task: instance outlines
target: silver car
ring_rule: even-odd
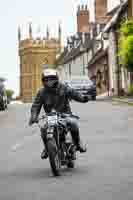
[[[68,80],[65,80],[64,83],[68,85],[81,93],[85,95],[91,96],[89,97],[93,100],[96,100],[96,84],[87,77],[88,78],[84,77],[80,77],[82,78],[72,78]]]

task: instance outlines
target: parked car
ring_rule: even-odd
[[[0,90],[0,110],[5,110],[7,107],[7,98],[6,93],[4,88]]]
[[[71,87],[77,90],[78,92],[79,90],[82,94],[90,96],[90,97],[92,100],[96,100],[96,86],[95,82],[91,81],[88,77],[82,77],[78,78],[72,78],[68,80],[63,81],[66,83],[64,84],[67,84]]]

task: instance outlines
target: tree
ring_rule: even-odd
[[[126,22],[122,24],[120,29],[121,33],[125,36],[123,37],[129,37],[127,36],[133,35],[133,20],[127,20]]]
[[[9,101],[11,100],[14,93],[14,91],[10,89],[6,89],[6,94]]]
[[[122,41],[121,48],[120,57],[121,55],[121,63],[127,68],[129,72],[133,72],[133,35],[128,36],[125,40]]]
[[[126,22],[121,25],[120,31],[120,35],[121,35],[119,43],[120,43],[120,49],[119,53],[120,59],[122,65],[127,68],[127,69],[130,73],[130,78],[131,82],[130,89],[128,90],[132,91],[133,85],[133,20],[127,20]],[[132,93],[131,91],[130,93]]]
[[[119,54],[121,62],[121,64],[122,64],[127,68],[129,72],[133,72],[133,20],[129,20],[127,21],[121,25],[120,31],[121,35],[120,40],[120,50]]]

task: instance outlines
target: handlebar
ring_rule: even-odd
[[[38,121],[39,121],[46,118],[46,115],[42,115],[39,119],[38,117]]]
[[[57,115],[63,118],[68,117],[73,117],[77,119],[80,119],[80,117],[71,113],[72,114],[62,113],[64,114],[60,113],[56,113],[59,114]],[[42,115],[39,119],[38,117],[38,122],[43,119],[46,119],[48,117],[46,115]]]

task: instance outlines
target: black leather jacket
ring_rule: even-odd
[[[44,87],[39,90],[35,98],[31,108],[31,116],[35,118],[38,117],[39,114],[42,107],[42,105],[46,113],[48,113],[53,109],[54,109],[58,112],[63,113],[71,113],[71,110],[69,102],[71,98],[72,99],[79,102],[84,102],[84,97],[78,92],[66,85],[61,83],[59,83],[57,88],[55,89],[49,89]]]

